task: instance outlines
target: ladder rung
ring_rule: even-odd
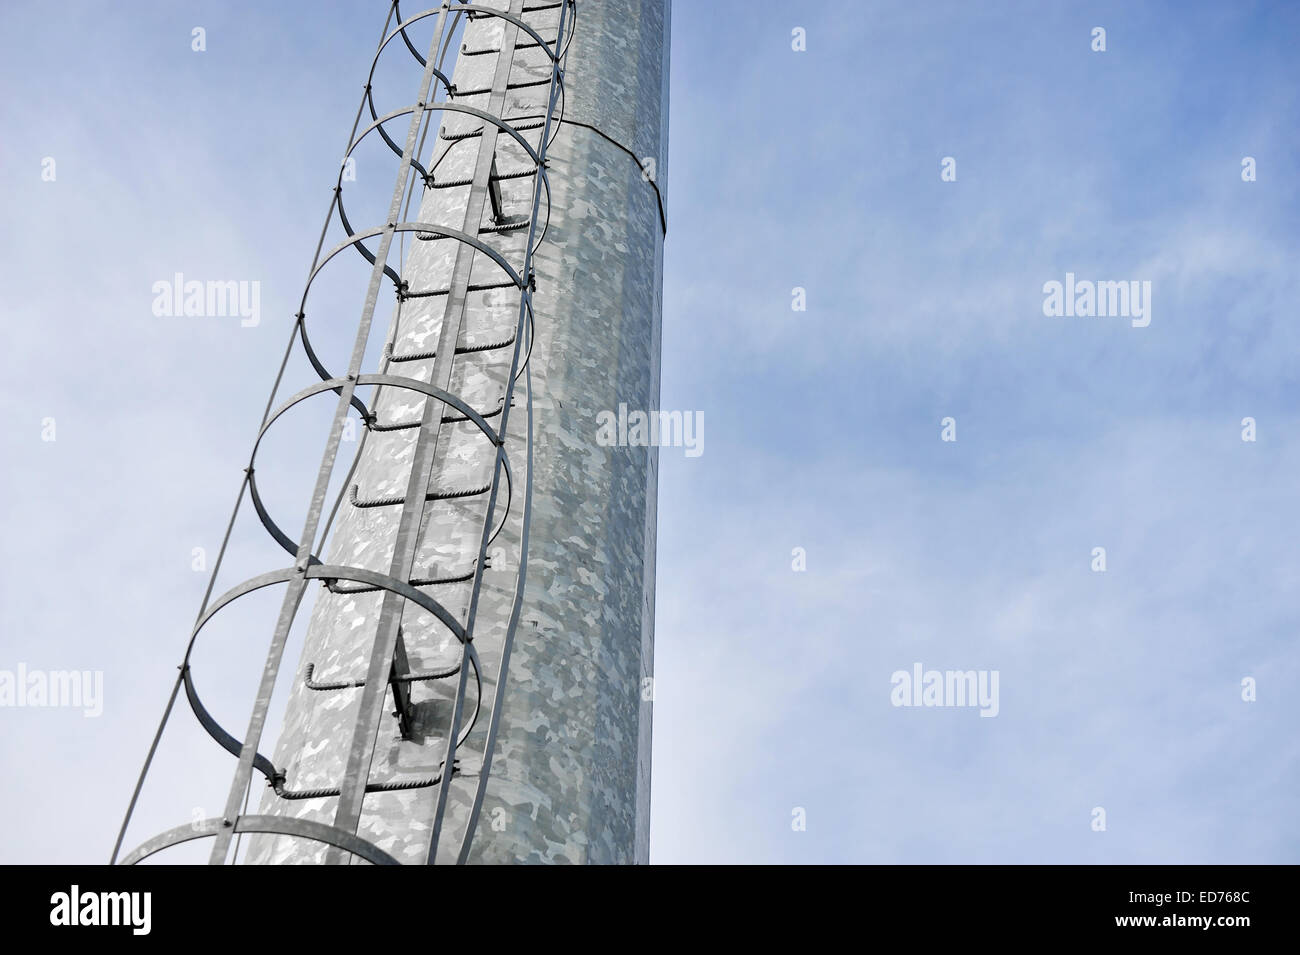
[[[500,341],[474,345],[458,346],[454,349],[454,354],[470,354],[498,349],[514,344],[517,336],[511,335],[508,339]],[[404,362],[436,358],[436,349],[422,352],[402,354],[392,354],[388,360],[394,362]]]
[[[416,428],[422,426],[422,420],[387,425],[381,425],[376,422],[371,424],[370,430],[378,432],[386,432]],[[480,417],[486,420],[497,416],[502,413],[504,403],[503,399],[498,399],[498,406],[494,411],[480,412]],[[461,414],[455,414],[443,418],[443,424],[462,423],[470,421],[468,416]]]
[[[553,9],[557,9],[562,6],[563,0],[556,2],[523,7],[521,12],[524,13],[540,12]],[[466,14],[470,20],[482,19],[494,16],[496,14],[478,11],[466,11]]]
[[[466,291],[470,292],[491,290],[501,288],[518,288],[517,284],[511,281],[494,283],[472,284],[467,286]],[[398,296],[402,299],[435,297],[449,294],[450,288],[415,292],[406,291]]]
[[[406,503],[405,495],[364,500],[357,498],[358,485],[354,484],[350,487],[350,502],[354,507],[363,508],[402,505]],[[491,490],[492,485],[490,483],[481,487],[455,491],[436,491],[426,492],[425,501],[444,500],[456,500],[481,495]]]
[[[461,56],[472,57],[502,52],[497,48],[485,48],[477,50],[470,50],[463,46],[461,52]],[[542,44],[534,41],[530,43],[520,43],[515,46],[516,51],[535,48],[539,48]]]
[[[536,87],[545,85],[549,85],[552,81],[552,77],[547,77],[546,79],[516,83],[507,83],[506,90],[515,90]],[[451,95],[457,98],[462,97],[491,93],[495,90],[492,86],[470,90],[457,90]]]
[[[463,574],[446,577],[416,577],[409,580],[410,585],[417,587],[452,584],[466,582],[473,578],[474,573],[472,570]],[[328,587],[331,593],[340,594],[354,594],[376,592],[383,589],[377,585],[358,584],[354,585],[345,585],[341,583],[334,583]]]
[[[529,177],[535,174],[536,167],[528,169],[490,175],[489,180],[496,182]],[[429,188],[436,189],[441,189],[471,185],[473,181],[472,177],[468,178],[439,182],[429,181]],[[426,233],[417,233],[416,237],[425,241],[429,241],[439,238],[446,238]]]
[[[479,234],[498,234],[518,230],[530,226],[530,219],[526,218],[520,219],[483,227],[479,229]]]
[[[424,788],[437,785],[441,782],[441,774],[435,777],[401,782],[375,783],[367,783],[365,789],[366,793],[379,792],[390,792]],[[340,796],[339,788],[322,788],[307,790],[296,790],[282,789],[277,791],[277,795],[286,800],[299,800]],[[453,779],[458,773],[458,761],[453,763]]]
[[[325,683],[318,683],[313,680],[314,668],[314,663],[308,663],[303,683],[307,688],[316,691],[332,691],[346,689],[363,688],[366,684],[366,680]],[[391,678],[393,682],[405,683],[422,682],[437,679],[442,679],[458,674],[460,668],[458,663],[456,666],[443,670],[412,673]]]
[[[445,141],[456,141],[482,136],[483,126],[469,132],[448,134],[445,129],[440,131],[440,137]],[[545,125],[545,121],[540,119],[535,121],[525,123],[512,127],[515,131],[520,132],[541,128]],[[505,122],[509,125],[510,121],[506,118]]]

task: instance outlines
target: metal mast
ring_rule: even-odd
[[[381,138],[399,160],[388,220],[355,230],[347,217],[342,173],[326,226],[341,225],[346,238],[314,263],[290,348],[301,346],[321,379],[267,413],[257,440],[299,401],[333,401],[336,409],[304,528],[296,540],[277,524],[256,490],[256,446],[240,493],[293,561],[204,603],[171,700],[182,690],[206,731],[238,759],[222,816],[170,829],[124,857],[132,862],[177,842],[212,835],[212,863],[231,862],[243,840],[249,862],[645,862],[648,852],[651,668],[657,458],[654,448],[601,446],[596,416],[621,404],[652,411],[658,402],[664,198],[658,184],[666,170],[668,0],[499,0],[495,3],[449,3],[406,17],[395,2],[377,55],[406,57],[420,85],[410,106],[381,116],[369,80],[347,154],[368,136]],[[202,704],[189,663],[195,637],[215,613],[245,594],[270,585],[285,591],[243,739],[218,725]],[[334,257],[359,253],[374,265],[348,369],[323,366],[310,344],[311,283]],[[259,753],[275,690],[296,613],[308,587],[319,589],[272,759]],[[363,367],[381,288],[387,283],[397,298],[378,369]],[[339,501],[327,500],[348,416],[361,422],[362,438]],[[433,37],[424,52],[411,41],[416,25],[433,22]],[[244,811],[256,777],[267,783],[257,814]],[[387,264],[401,238],[414,240],[399,270]],[[452,70],[445,53],[458,28],[461,44]]]

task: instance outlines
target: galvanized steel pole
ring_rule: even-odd
[[[349,223],[342,172],[289,345],[216,563],[215,584],[239,510],[248,503],[293,566],[258,574],[215,598],[209,585],[168,706],[124,821],[115,859],[180,689],[210,738],[238,759],[222,815],[177,826],[123,856],[132,863],[184,841],[213,836],[212,862],[646,862],[648,857],[657,451],[599,441],[598,416],[625,405],[651,413],[658,404],[667,124],[669,0],[451,0],[406,18],[395,1],[374,62],[395,51],[419,68],[418,97],[403,108],[381,116],[368,81],[346,155],[370,136],[399,159],[386,223]],[[190,655],[205,625],[226,606],[257,589],[286,587],[243,740],[218,723],[202,702]],[[296,541],[282,529],[258,493],[255,463],[262,437],[297,403],[334,396],[336,408],[303,532]],[[331,373],[311,346],[312,283],[337,257],[360,253],[372,271],[346,374]],[[272,759],[259,751],[296,614],[312,582],[321,583]],[[363,367],[384,281],[398,294],[378,369]],[[355,415],[364,429],[343,492],[325,514],[348,418]],[[300,347],[320,379],[273,408],[293,349]],[[267,782],[258,814],[245,810],[259,777]],[[454,71],[445,65],[449,41],[464,26]],[[414,239],[398,271],[389,264],[390,250]],[[341,228],[344,238],[325,254],[325,237]],[[411,34],[433,35],[423,54]],[[389,128],[407,128],[403,145]]]

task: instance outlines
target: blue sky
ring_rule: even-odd
[[[662,407],[704,413],[704,455],[661,452],[652,859],[659,862],[1297,862],[1297,507],[1300,425],[1296,399],[1300,9],[1291,4],[753,3],[680,0],[674,5]],[[348,4],[326,19],[314,3],[67,3],[56,24],[41,4],[11,1],[1,9],[5,192],[8,373],[0,387],[6,534],[0,547],[0,665],[104,671],[104,714],[4,709],[1,861],[104,860],[207,581],[190,569],[193,547],[215,548],[286,339],[384,6]],[[177,273],[261,281],[261,323],[153,316],[151,284]],[[1000,713],[890,705],[890,674],[920,661],[926,668],[999,671]],[[1152,281],[1152,321],[1044,317],[1042,286],[1065,277]],[[187,778],[145,799],[139,834],[217,811],[231,767],[185,759],[195,733],[159,757]],[[291,513],[315,458],[267,486]],[[243,659],[211,662],[212,684],[249,680]],[[939,181],[944,156],[956,158],[957,181]],[[207,29],[207,51],[189,49],[195,25]],[[956,419],[957,441],[940,441],[942,418]],[[1258,181],[1241,181],[1244,156],[1256,158]],[[1107,29],[1106,52],[1089,49],[1095,26]],[[1257,419],[1257,441],[1240,440],[1245,416]],[[57,180],[41,181],[42,158],[56,158]],[[807,311],[792,311],[792,288],[806,289]],[[807,571],[791,570],[793,548],[807,551]],[[57,441],[40,440],[46,417],[57,420]],[[793,28],[806,30],[807,51],[791,50]],[[1257,701],[1241,700],[1244,677],[1256,680]],[[1093,808],[1106,809],[1107,831],[1092,830]],[[1106,547],[1107,571],[1089,566],[1097,546]]]

